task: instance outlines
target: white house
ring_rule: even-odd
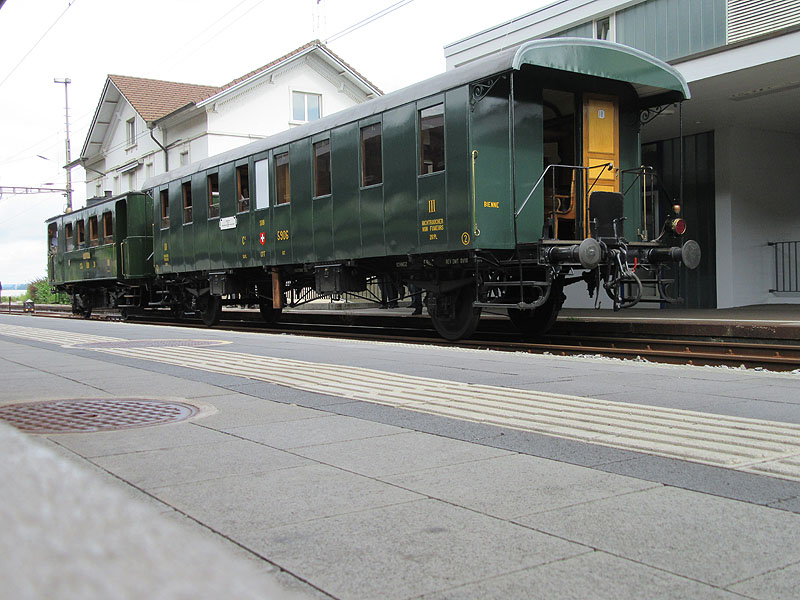
[[[109,74],[80,156],[73,164],[83,166],[86,172],[87,198],[120,193],[139,188],[145,179],[181,165],[187,164],[357,104],[381,94],[380,90],[320,42],[316,40],[220,87],[170,82]]]

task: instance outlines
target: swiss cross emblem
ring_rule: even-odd
[[[266,236],[265,232],[261,232],[259,237],[261,246],[262,245],[265,245],[266,240]]]

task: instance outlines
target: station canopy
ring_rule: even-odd
[[[645,108],[689,99],[691,95],[685,78],[672,66],[646,53],[631,47],[607,41],[584,38],[561,37],[537,40],[525,43],[518,48],[513,58],[512,67],[518,70],[525,64],[555,69],[627,82],[633,85],[640,99],[640,107]]]

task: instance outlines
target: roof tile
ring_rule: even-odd
[[[187,105],[198,102],[218,92],[221,88],[214,86],[181,83],[118,75],[108,75],[109,78],[133,107],[145,121],[154,121],[171,113]]]

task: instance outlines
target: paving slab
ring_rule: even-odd
[[[250,397],[242,395],[232,395],[228,394],[216,397],[212,401],[218,412],[203,419],[201,425],[223,431],[231,431],[240,427],[271,423],[298,421],[318,418],[331,414],[326,412],[282,402]]]
[[[469,462],[509,454],[509,452],[502,450],[417,432],[405,432],[400,434],[369,438],[296,449],[295,452],[302,456],[370,477],[377,477],[409,472],[441,466]]]
[[[729,589],[738,593],[757,600],[783,600],[800,598],[800,564],[796,563],[783,568],[778,569],[733,585]]]
[[[234,439],[229,436],[226,441],[120,454],[95,458],[94,463],[138,487],[148,490],[158,487],[215,479],[234,475],[247,476],[274,470],[300,466],[310,463],[306,459],[270,448],[258,443],[240,439]]]
[[[258,538],[270,529],[288,524],[330,517],[339,514],[357,512],[370,508],[395,505],[420,499],[420,495],[388,484],[322,464],[312,464],[255,474],[240,475],[155,488],[150,491],[157,498],[226,535],[238,540]]]
[[[111,431],[95,432],[90,434],[82,433],[48,434],[50,439],[80,455],[89,458],[187,446],[193,446],[226,441],[230,438],[223,433],[199,426],[195,426],[192,422],[182,422],[155,426]]]
[[[532,566],[588,552],[588,548],[478,513],[432,500],[421,500],[391,507],[385,507],[295,524],[266,531],[262,537],[251,537],[248,546],[258,551],[269,552],[279,564],[301,577],[314,572],[316,583],[337,598],[387,600],[409,598],[520,570]]]
[[[375,423],[366,423],[359,419],[324,412],[322,416],[293,421],[287,421],[231,428],[226,430],[237,436],[276,448],[287,449],[297,449],[351,440],[393,435],[404,432],[403,428]]]
[[[628,561],[600,551],[595,551],[500,576],[482,580],[446,591],[423,595],[424,600],[473,600],[479,598],[501,598],[505,600],[529,600],[536,598],[551,600],[618,600],[622,598],[646,598],[650,600],[684,600],[691,598],[710,600],[742,600],[739,595],[663,571]]]
[[[650,488],[658,484],[627,477],[609,475],[596,470],[518,454],[514,454],[454,465],[429,469],[408,474],[389,476],[380,479],[418,493],[482,513],[509,520],[525,515],[561,508]]]
[[[792,513],[665,486],[655,488],[566,508],[520,517],[517,521],[541,531],[580,543],[672,573],[720,587],[725,587],[800,561],[800,520]]]

